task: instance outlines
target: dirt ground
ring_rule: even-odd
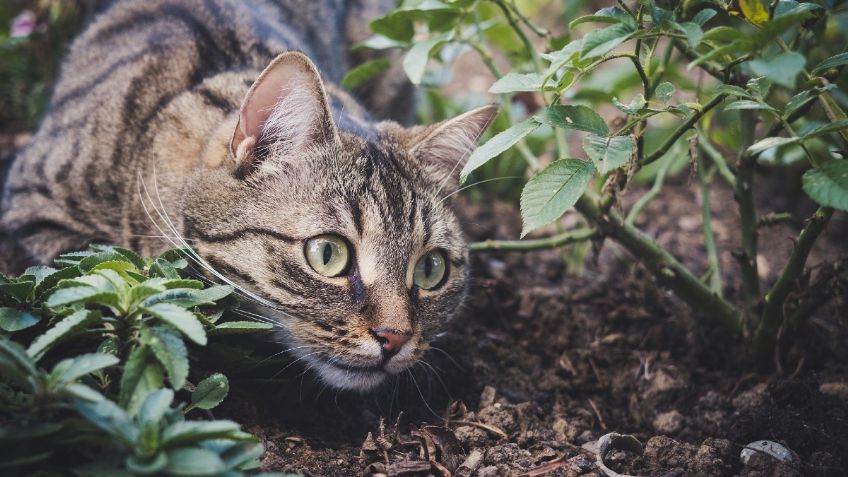
[[[749,476],[842,476],[848,463],[848,291],[842,282],[838,299],[821,309],[779,373],[754,374],[743,344],[705,326],[699,316],[668,293],[655,287],[643,268],[626,263],[626,253],[608,242],[580,274],[564,274],[560,252],[474,255],[473,292],[465,311],[447,327],[427,356],[426,362],[373,395],[340,394],[311,385],[301,370],[291,370],[271,384],[245,380],[222,411],[264,439],[268,451],[263,461],[266,470],[289,470],[313,476],[519,476],[551,476],[604,475],[596,464],[597,439],[611,432],[634,435],[643,446],[607,451],[605,464],[614,472],[642,476],[738,475]],[[703,269],[699,198],[685,177],[670,185],[664,196],[646,209],[641,225],[696,270]],[[484,208],[459,203],[470,238],[515,237],[520,227],[515,207],[503,203]],[[735,204],[728,190],[714,195],[716,233],[721,249],[725,283],[735,285],[735,265],[730,255],[736,230]],[[766,281],[779,271],[790,245],[790,232],[802,224],[803,220],[763,230],[761,263]],[[811,258],[811,264],[829,264],[848,255],[848,219],[837,216]],[[744,464],[740,457],[746,445],[762,440],[773,441],[771,453],[788,455],[783,463],[758,450]],[[799,200],[791,208],[799,218],[809,215],[811,205]],[[781,177],[764,177],[764,181],[782,188]],[[631,202],[643,192],[635,189],[624,199]],[[763,204],[782,211],[790,204]]]

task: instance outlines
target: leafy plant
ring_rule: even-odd
[[[444,82],[444,71],[463,49],[474,50],[495,78],[488,92],[501,95],[504,112],[493,127],[495,133],[468,158],[460,179],[478,178],[482,184],[506,175],[493,164],[508,163],[510,172],[530,176],[520,193],[523,237],[553,222],[575,207],[584,225],[552,236],[522,241],[487,241],[471,245],[471,250],[533,250],[589,241],[613,240],[623,246],[653,274],[658,283],[671,289],[710,323],[750,339],[755,355],[764,363],[771,363],[779,329],[798,330],[820,303],[787,302],[790,293],[799,288],[810,249],[836,210],[848,212],[848,119],[844,112],[848,97],[837,85],[848,62],[848,52],[836,48],[847,43],[848,6],[828,0],[805,3],[790,0],[619,1],[592,14],[573,18],[565,32],[558,35],[536,24],[525,10],[564,8],[548,2],[517,2],[513,0],[403,0],[397,9],[370,24],[375,35],[361,44],[360,48],[404,48],[403,66],[413,83],[435,88]],[[709,270],[700,278],[635,225],[645,205],[660,193],[673,164],[688,158],[696,171],[703,199],[703,232]],[[801,231],[778,278],[763,294],[757,265],[758,229],[790,214],[761,214],[754,205],[757,168],[783,167],[803,170],[803,191],[820,206]],[[711,222],[710,192],[717,179],[734,190],[741,219],[740,246],[735,251],[743,280],[740,304],[726,298]],[[653,180],[653,187],[625,213],[617,196],[633,180]],[[432,114],[446,109],[446,100],[432,90],[425,95],[425,110]],[[599,107],[616,108],[621,118],[608,123],[596,111]],[[583,158],[569,149],[573,134],[582,134]],[[504,73],[495,58],[509,60],[510,70]],[[434,68],[432,58],[447,66]],[[535,108],[527,96],[538,98]]]
[[[223,374],[208,375],[194,386],[190,384],[188,344],[206,345],[210,333],[267,330],[270,324],[219,321],[223,311],[233,304],[226,299],[232,290],[226,286],[205,287],[201,281],[183,278],[179,271],[188,265],[176,249],[153,259],[144,259],[127,249],[94,245],[90,251],[61,255],[55,262],[57,267],[33,266],[16,278],[0,277],[0,422],[1,470],[17,475],[33,470],[64,475],[69,469],[79,475],[238,475],[258,468],[263,446],[233,421],[188,419],[186,415],[193,409],[211,410],[223,401],[230,388]],[[176,398],[184,390],[192,390],[189,403]]]

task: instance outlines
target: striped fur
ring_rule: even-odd
[[[185,238],[208,265],[261,303],[258,311],[278,324],[280,339],[333,387],[366,389],[414,364],[441,323],[455,312],[465,294],[466,252],[457,221],[442,199],[455,182],[451,177],[493,115],[494,108],[482,108],[437,126],[407,129],[388,119],[405,120],[411,116],[410,86],[397,70],[391,70],[358,95],[361,103],[335,86],[347,68],[361,59],[348,54],[347,45],[367,35],[367,20],[379,14],[391,0],[292,0],[151,0],[115,2],[76,40],[65,62],[47,114],[29,146],[15,158],[3,190],[1,223],[7,234],[36,259],[46,263],[59,253],[96,241],[108,241],[153,254]],[[295,106],[310,107],[310,91],[323,94],[327,119],[318,126],[304,127],[292,104],[283,104],[262,127],[260,134],[231,151],[231,142],[248,105],[245,95],[275,55],[294,49],[307,55],[287,54],[313,70],[312,59],[322,77],[298,87]],[[302,256],[305,240],[322,233],[337,233],[351,243],[355,262],[347,276],[326,279],[313,271]],[[425,292],[412,285],[412,269],[419,257],[433,248],[445,251],[450,261],[450,277],[441,288]],[[371,327],[386,326],[413,334],[413,339],[393,358],[384,361]],[[285,141],[291,132],[316,130],[331,140]],[[380,371],[351,369],[380,365]]]

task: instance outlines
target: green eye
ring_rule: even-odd
[[[343,273],[348,267],[350,256],[347,243],[341,237],[334,235],[327,234],[314,237],[307,241],[305,247],[305,256],[310,266],[318,273],[327,277],[335,277]]]
[[[434,289],[440,285],[446,275],[446,260],[443,252],[439,251],[431,251],[420,258],[415,267],[413,274],[413,283],[420,288],[426,290]]]

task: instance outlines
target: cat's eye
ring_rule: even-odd
[[[420,288],[426,290],[430,290],[435,288],[442,284],[443,280],[446,275],[447,267],[445,256],[443,252],[438,250],[433,250],[421,257],[416,264],[413,273],[413,283]]]
[[[305,254],[308,264],[318,273],[327,277],[335,277],[341,275],[348,267],[350,260],[350,252],[347,244],[341,237],[329,234],[314,237],[308,240],[305,245]]]

